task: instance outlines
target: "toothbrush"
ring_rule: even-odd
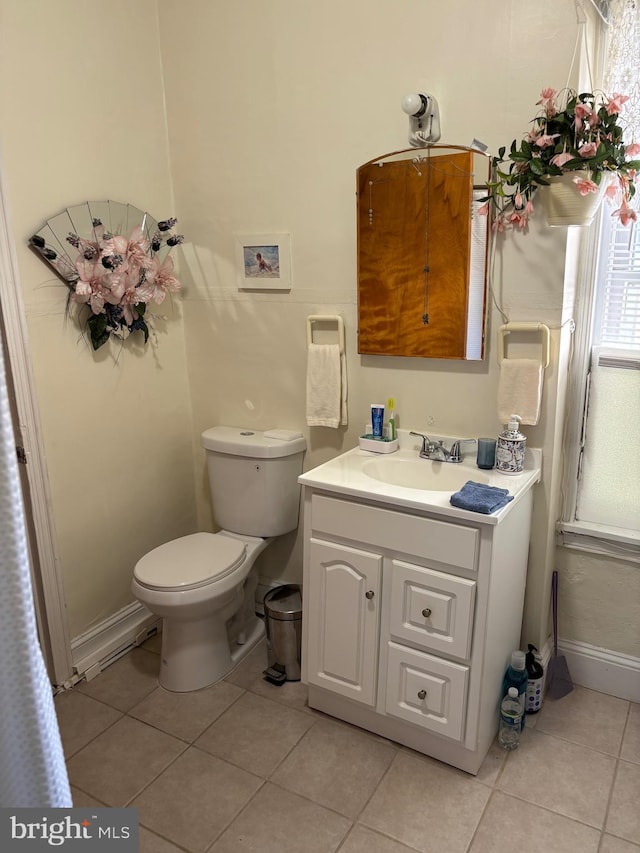
[[[387,403],[387,407],[389,414],[388,420],[390,433],[389,437],[392,441],[396,439],[396,435],[395,402],[394,398],[389,398]]]

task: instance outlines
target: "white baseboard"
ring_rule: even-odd
[[[640,702],[640,658],[593,646],[585,643],[558,639],[558,649],[565,657],[573,683],[590,689],[634,702]]]
[[[161,627],[161,619],[138,602],[133,602],[86,632],[73,639],[71,643],[72,658],[75,675],[74,682],[84,678],[90,680],[125,653],[159,631]]]
[[[161,620],[138,602],[134,602],[88,631],[72,640],[71,645],[73,665],[75,674],[74,682],[83,678],[90,680],[129,650],[161,630]],[[627,700],[640,703],[640,659],[584,643],[558,639],[559,652],[565,656],[570,674],[574,684]],[[263,613],[263,599],[269,590],[288,582],[282,580],[261,578],[256,591],[256,612]],[[552,643],[549,639],[541,651],[545,674],[553,651]]]
[[[573,684],[634,702],[640,702],[640,659],[585,643],[558,638],[558,653],[565,657],[571,680]],[[553,643],[550,637],[540,651],[546,680],[546,676],[553,653]]]
[[[161,619],[153,614],[139,602],[134,602],[71,641],[72,660],[74,673],[73,684],[85,677],[89,681],[128,651],[161,630]],[[255,594],[256,612],[264,614],[263,604],[264,596],[272,589],[288,582],[277,579],[261,578]]]

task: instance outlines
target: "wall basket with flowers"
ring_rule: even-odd
[[[636,212],[630,204],[635,192],[635,180],[640,167],[640,145],[633,142],[625,143],[619,115],[628,97],[621,94],[605,95],[544,88],[537,104],[539,111],[532,121],[532,127],[520,142],[513,140],[508,152],[503,146],[492,160],[493,173],[481,211],[491,217],[495,231],[504,231],[510,228],[525,230],[540,198],[544,200],[549,224],[589,224],[597,206],[590,203],[590,209],[585,215],[578,211],[580,198],[590,202],[603,195],[616,206],[613,216],[619,217],[623,225],[636,220]],[[565,200],[560,200],[560,219],[548,192],[554,183],[558,183]]]
[[[50,219],[29,241],[30,245],[46,263],[52,267],[68,287],[70,301],[87,307],[86,323],[94,351],[105,344],[111,336],[123,340],[134,332],[141,332],[147,343],[153,315],[146,313],[149,303],[161,304],[169,293],[177,293],[182,285],[173,274],[173,261],[169,254],[171,249],[184,241],[183,236],[172,233],[177,219],[157,221],[149,214],[131,205],[110,201],[89,201],[66,209]]]

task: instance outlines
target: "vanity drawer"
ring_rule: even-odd
[[[479,530],[465,525],[449,523],[430,518],[403,513],[381,507],[373,507],[315,494],[312,498],[311,526],[314,533],[321,533],[358,541],[388,550],[418,556],[475,572],[480,538]]]
[[[469,668],[389,642],[388,651],[386,714],[405,720],[441,735],[460,741],[463,737],[466,712],[467,691]]]
[[[407,640],[428,650],[464,659],[469,658],[473,625],[476,582],[468,579],[393,559],[391,577],[390,634],[400,640]]]

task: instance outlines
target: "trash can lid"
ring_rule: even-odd
[[[300,619],[302,615],[302,599],[299,585],[285,585],[276,588],[270,591],[265,595],[264,602],[265,614],[273,619],[286,621]]]

